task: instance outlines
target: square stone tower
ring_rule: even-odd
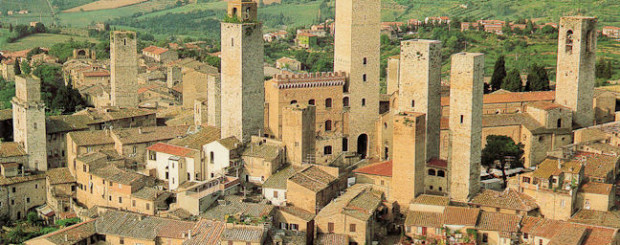
[[[348,81],[345,87],[345,100],[349,100],[349,137],[347,149],[354,149],[363,156],[368,156],[369,144],[373,137],[375,120],[379,114],[380,29],[381,0],[337,0],[335,18],[334,71],[344,71],[348,76]]]
[[[450,140],[451,145],[448,166],[449,181],[448,186],[451,199],[458,202],[466,202],[475,194],[480,190],[480,175],[481,163],[483,87],[484,65],[484,54],[476,53],[459,53],[452,56],[452,62],[450,82],[450,113],[449,118]]]
[[[426,114],[426,160],[433,158],[439,158],[440,140],[441,98],[441,42],[432,40],[411,40],[401,42],[399,89],[399,104],[398,102],[399,111],[412,111]]]
[[[220,128],[221,126],[220,119],[221,121],[221,82],[220,77],[216,76],[209,76],[207,83],[207,122],[209,126]]]
[[[393,189],[391,197],[403,208],[409,204],[417,195],[423,193],[424,189],[425,151],[426,115],[422,113],[412,112],[394,114],[393,123],[393,131],[394,151],[392,163],[392,185]]]
[[[13,121],[14,141],[21,144],[28,155],[28,163],[26,167],[30,170],[47,171],[47,160],[45,112],[45,105],[41,98],[41,83],[40,79],[31,75],[20,75],[15,77],[16,96],[12,99],[13,113]]]
[[[560,21],[558,43],[558,54],[556,84],[556,103],[563,105],[572,109],[574,115],[573,122],[581,127],[591,126],[594,122],[593,99],[593,94],[595,82],[596,40],[596,30],[597,18],[593,17],[562,17]]]
[[[387,86],[386,94],[391,95],[395,92],[397,92],[399,87],[398,82],[399,84],[400,66],[400,57],[398,56],[393,56],[388,58],[387,63],[387,76],[386,80]]]
[[[301,166],[304,161],[310,156],[312,159],[315,152],[315,140],[316,114],[315,105],[295,104],[283,108],[282,115],[282,142],[286,145],[287,161],[295,165]]]
[[[233,0],[228,3],[228,18],[221,23],[221,48],[222,52],[221,69],[221,111],[222,139],[233,135],[244,142],[250,141],[251,135],[256,135],[262,132],[264,123],[264,91],[263,87],[264,79],[263,63],[264,59],[264,51],[262,33],[262,24],[256,21],[257,4],[249,0]]]
[[[111,33],[110,40],[110,56],[111,78],[111,103],[113,106],[124,107],[137,107],[139,102],[137,94],[138,87],[137,80],[138,75],[137,50],[137,42],[136,33],[131,31],[115,31]]]

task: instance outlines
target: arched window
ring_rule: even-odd
[[[439,170],[437,173],[437,176],[441,177],[445,177],[445,172],[443,170]]]
[[[331,120],[327,120],[326,122],[325,120],[325,131],[331,131],[332,129],[332,122]]]
[[[332,100],[331,98],[327,98],[325,101],[325,107],[327,108],[331,108],[332,106]]]
[[[332,153],[332,147],[330,146],[325,146],[324,149],[324,155],[331,155]]]
[[[561,119],[557,119],[557,128],[561,128],[562,126],[562,119],[560,118]]]
[[[566,34],[565,47],[565,51],[568,52],[572,52],[573,42],[573,32],[572,30],[568,30]]]
[[[315,100],[314,99],[310,99],[308,102],[309,105],[315,105]]]
[[[428,175],[433,176],[437,175],[436,174],[436,171],[433,169],[429,169],[428,171]]]
[[[343,106],[348,107],[349,105],[349,97],[344,97],[343,100]]]
[[[297,100],[292,100],[290,103],[291,105],[296,104],[297,104]]]

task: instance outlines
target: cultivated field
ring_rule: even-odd
[[[64,13],[81,12],[94,11],[108,9],[114,9],[133,5],[143,3],[149,0],[101,0],[94,2],[90,3],[69,9],[63,11]]]
[[[14,51],[34,48],[37,47],[50,47],[55,44],[65,42],[71,39],[78,41],[82,41],[87,40],[91,42],[98,42],[94,39],[77,36],[64,35],[58,34],[35,34],[21,39],[16,42],[12,43],[4,43],[4,40],[0,41],[0,50],[5,50]]]

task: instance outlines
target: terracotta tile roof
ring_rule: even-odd
[[[109,133],[104,130],[96,130],[94,131],[81,131],[71,132],[68,134],[76,145],[79,146],[105,145],[109,145],[114,144],[114,140],[109,134]]]
[[[292,182],[300,185],[314,192],[318,192],[328,187],[333,182],[337,179],[328,173],[314,166],[310,166],[296,173],[288,180]]]
[[[69,183],[76,182],[76,180],[74,176],[72,176],[67,166],[62,168],[57,168],[49,169],[46,173],[47,178],[52,185]]]
[[[586,228],[581,226],[573,225],[566,224],[550,239],[549,245],[580,245],[584,239],[588,232]]]
[[[435,212],[430,212],[414,211],[410,210],[407,214],[405,224],[407,226],[426,227],[439,228],[443,227],[443,213]]]
[[[195,150],[191,149],[174,145],[172,145],[165,143],[160,142],[146,148],[150,151],[160,152],[172,155],[184,157],[192,157],[198,152]]]
[[[587,225],[599,226],[603,227],[616,228],[616,229],[620,228],[620,215],[616,212],[610,212],[593,210],[581,209],[575,213],[569,220],[570,222],[582,224]]]
[[[534,102],[527,105],[527,107],[531,107],[543,110],[550,110],[558,108],[569,109],[569,108],[549,101],[536,101],[538,102]]]
[[[52,116],[46,117],[46,132],[47,134],[85,130],[89,128],[88,123],[92,122],[88,116],[82,115],[60,115],[58,116]]]
[[[171,193],[164,191],[162,191],[152,187],[145,187],[131,194],[131,196],[137,198],[145,200],[154,201],[158,199],[165,199],[170,196],[171,196]]]
[[[547,219],[539,217],[525,216],[522,221],[522,226],[521,231],[528,234],[532,236],[537,236],[545,238],[550,239],[560,230],[565,226],[565,222],[556,220]]]
[[[442,159],[431,158],[427,163],[427,166],[432,167],[447,168],[447,161]]]
[[[417,204],[429,205],[440,206],[447,206],[450,204],[450,200],[448,197],[433,195],[425,194],[421,194],[412,201],[412,203]]]
[[[568,161],[551,158],[547,158],[537,166],[537,169],[533,173],[533,177],[547,179],[551,176],[559,174],[560,172],[575,173],[580,173],[582,166],[579,161],[572,160]],[[560,170],[558,167],[558,161],[562,161]]]
[[[263,203],[257,203],[243,202],[242,197],[238,196],[231,195],[227,195],[223,197],[223,201],[225,201],[226,205],[218,204],[213,206],[201,215],[206,218],[216,220],[225,221],[227,216],[232,215],[240,214],[244,216],[255,217],[259,217],[271,215],[274,209],[274,206]]]
[[[230,150],[234,149],[240,146],[241,144],[241,143],[236,137],[232,136],[226,138],[218,140],[219,143],[227,149]]]
[[[555,91],[538,91],[536,92],[518,92],[495,94],[485,94],[483,97],[483,104],[504,103],[527,102],[544,101],[553,101],[555,98]],[[441,106],[448,106],[450,101],[448,96],[441,98]]]
[[[152,127],[130,128],[125,128],[112,130],[112,135],[119,140],[122,144],[131,144],[151,142],[170,140],[183,135],[187,134],[190,130],[192,126],[183,125],[178,126],[170,126]]]
[[[538,208],[535,199],[527,195],[511,189],[507,188],[503,191],[498,191],[487,189],[485,189],[477,195],[472,198],[470,202],[472,204],[481,206],[523,211],[528,212]]]
[[[330,233],[326,233],[328,234],[318,234],[317,237],[317,244],[328,245],[348,245],[349,243],[349,239],[348,235],[342,234]]]
[[[168,50],[167,48],[163,48],[155,46],[150,46],[148,47],[147,47],[142,50],[143,52],[152,53],[158,55],[167,52]]]
[[[602,154],[580,152],[575,155],[575,158],[585,158],[585,166],[584,173],[587,177],[606,178],[612,176],[617,163],[619,158],[618,156],[614,156]]]
[[[193,230],[195,226],[194,222],[183,221],[163,218],[152,216],[144,216],[140,214],[112,210],[108,210],[101,217],[96,219],[95,223],[97,233],[99,234],[120,236],[142,240],[154,240],[158,237],[181,239],[185,238],[186,234],[189,230]]]
[[[77,244],[81,241],[87,238],[96,234],[95,223],[95,219],[83,222],[82,222],[59,230],[39,237],[34,238],[25,242],[26,245],[45,244],[66,245],[73,244]]]
[[[392,175],[392,161],[383,161],[385,162],[380,162],[368,165],[354,170],[353,172],[363,174],[377,175],[391,177]]]
[[[142,108],[121,108],[115,107],[109,106],[111,107],[92,108],[88,108],[77,112],[72,115],[88,115],[93,122],[88,124],[106,122],[116,120],[130,118],[135,117],[139,117],[151,115],[155,115],[157,113],[155,111]]]
[[[309,221],[313,220],[316,215],[303,209],[293,206],[282,206],[278,209],[282,212],[284,212],[295,216],[304,220],[305,221],[309,222]]]
[[[262,185],[263,189],[267,188],[274,189],[278,189],[285,190],[287,187],[287,180],[294,175],[297,171],[301,170],[301,167],[294,166],[290,165],[292,166],[287,166],[286,168],[282,169],[269,177]]]
[[[143,181],[143,180],[148,177],[135,172],[123,170],[113,165],[109,165],[107,166],[90,171],[94,175],[112,182],[127,185],[131,185],[139,181]]]
[[[500,213],[488,212],[482,211],[476,228],[481,230],[490,231],[495,231],[515,233],[519,231],[521,219],[521,217],[517,215]]]
[[[222,241],[248,242],[258,243],[262,243],[263,240],[266,234],[266,230],[261,227],[245,225],[234,225],[234,227],[226,227],[221,237]]]
[[[155,85],[150,85],[144,86],[139,88],[137,92],[139,94],[141,94],[152,89],[160,87],[160,85],[153,84]]]
[[[247,146],[242,154],[243,156],[264,158],[267,162],[273,160],[279,156],[283,147],[282,145],[267,143],[252,142]]]
[[[13,142],[0,142],[0,157],[11,157],[26,156],[27,154],[23,148],[19,143]]]
[[[191,131],[187,135],[174,138],[168,142],[170,144],[189,148],[197,150],[202,150],[202,146],[206,144],[210,143],[220,138],[220,129],[215,127],[209,126],[201,126],[197,133],[195,130]]]
[[[86,77],[109,77],[110,75],[111,74],[107,71],[103,70],[104,71],[95,71],[83,72],[83,76]]]
[[[589,232],[582,245],[602,245],[600,244],[610,245],[615,244],[618,231],[617,229],[614,229],[599,227],[585,225]]]
[[[216,244],[220,241],[221,235],[224,229],[224,223],[217,221],[208,220],[204,219],[200,219],[196,224],[192,230],[192,238],[187,240],[183,242],[183,245],[193,245],[212,244]]]
[[[449,206],[445,208],[443,215],[444,217],[444,224],[450,225],[476,226],[480,212],[481,209],[464,207]]]
[[[330,217],[336,214],[343,214],[356,219],[363,221],[369,220],[380,205],[381,205],[382,199],[381,193],[373,190],[370,185],[362,184],[356,184],[356,185],[349,187],[344,194],[333,200],[326,206],[320,210],[316,217],[318,219]]]
[[[5,186],[10,185],[27,182],[32,181],[41,180],[46,178],[45,174],[38,174],[34,175],[30,175],[13,177],[0,177],[0,186]]]
[[[593,182],[586,182],[580,187],[579,192],[596,194],[605,195],[610,195],[614,189],[614,185],[605,183]]]

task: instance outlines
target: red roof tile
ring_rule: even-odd
[[[353,171],[356,173],[375,175],[386,176],[391,177],[392,175],[392,161],[383,161],[385,162],[381,162],[372,164],[359,168]]]
[[[553,101],[555,98],[555,91],[538,91],[536,92],[519,92],[496,94],[485,94],[483,97],[483,103],[486,104],[500,103],[523,102],[548,101]],[[450,97],[441,97],[441,106],[448,106],[450,102]]]
[[[177,156],[190,157],[192,157],[193,150],[189,148],[182,147],[168,144],[159,142],[160,143],[158,143],[147,148],[148,150],[152,151],[165,153]]]
[[[434,167],[447,168],[447,162],[446,160],[433,158],[434,159],[430,159],[427,163],[427,167],[428,166]]]

